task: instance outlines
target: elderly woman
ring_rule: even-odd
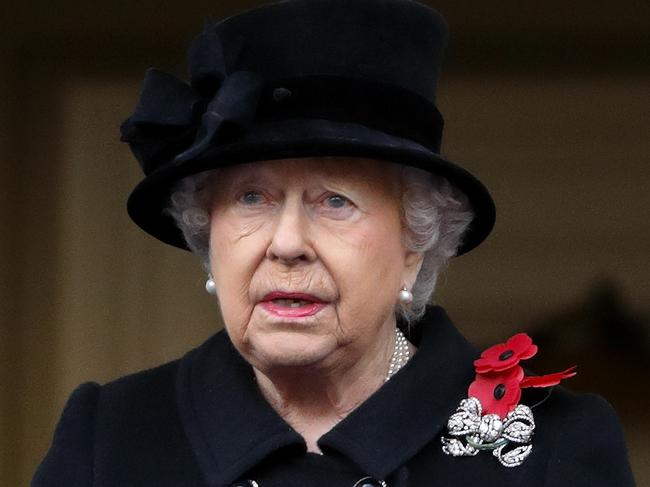
[[[518,335],[478,356],[438,307],[426,307],[440,271],[452,256],[471,250],[487,236],[494,223],[494,207],[488,192],[471,174],[440,156],[442,119],[435,106],[435,92],[446,32],[441,16],[427,7],[408,0],[290,0],[246,12],[206,28],[189,50],[190,85],[157,70],[149,70],[135,113],[123,124],[123,134],[147,175],[128,199],[130,216],[146,231],[166,243],[193,250],[209,273],[205,289],[218,299],[226,329],[177,361],[103,385],[85,383],[73,393],[63,414],[51,449],[35,476],[33,486],[348,486],[632,486],[619,424],[606,402],[593,396],[577,396],[559,389],[550,397],[546,388],[573,374],[572,370],[544,376],[526,376],[520,363],[538,350],[526,335]]]

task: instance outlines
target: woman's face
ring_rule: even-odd
[[[219,170],[212,207],[210,245],[211,267],[226,328],[235,347],[258,370],[269,372],[275,367],[300,366],[345,367],[363,360],[364,355],[381,352],[392,345],[395,306],[400,287],[412,287],[422,256],[405,250],[402,243],[399,169],[396,165],[368,159],[327,157],[292,159],[245,164]]]

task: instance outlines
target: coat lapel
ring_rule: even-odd
[[[305,451],[306,447],[302,437],[289,426],[269,405],[258,390],[252,369],[233,347],[226,333],[222,331],[200,347],[191,352],[182,360],[177,379],[177,393],[179,409],[186,433],[209,486],[214,487],[229,485],[241,477],[249,470],[273,452],[283,448],[291,447]]]
[[[387,383],[332,430],[320,439],[319,444],[325,452],[330,449],[340,452],[352,460],[367,474],[377,478],[385,478],[410,459],[427,444],[436,438],[461,399],[466,397],[467,388],[473,377],[473,360],[477,357],[474,349],[456,330],[441,307],[430,307],[423,319],[408,331],[412,342],[418,346],[418,351],[408,364]]]

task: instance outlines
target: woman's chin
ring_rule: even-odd
[[[303,334],[296,332],[284,333],[275,333],[252,340],[250,352],[252,356],[249,361],[262,371],[270,371],[277,368],[298,367],[311,368],[315,366],[325,365],[336,351],[338,347],[335,339],[331,336],[321,336],[310,334]]]

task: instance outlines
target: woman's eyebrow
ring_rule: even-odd
[[[265,186],[270,183],[270,179],[261,174],[257,173],[249,174],[244,174],[236,175],[232,176],[228,182],[229,187],[241,186],[252,185],[261,186]]]

